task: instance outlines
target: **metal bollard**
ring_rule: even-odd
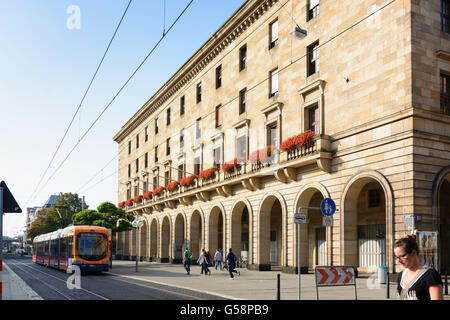
[[[390,297],[390,290],[389,273],[389,268],[387,268],[386,271],[386,298],[389,299]]]
[[[277,300],[280,300],[280,274],[277,274]]]

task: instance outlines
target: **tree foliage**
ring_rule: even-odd
[[[29,237],[32,239],[38,235],[58,230],[60,228],[66,227],[72,223],[72,216],[77,212],[81,211],[82,207],[82,200],[77,194],[67,193],[60,193],[60,198],[49,208],[42,209],[38,212],[37,217],[33,222],[28,233]]]

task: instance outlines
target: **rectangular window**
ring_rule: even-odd
[[[148,153],[145,153],[144,164],[146,169],[147,167],[148,169]]]
[[[159,181],[157,176],[154,176],[153,179],[153,187],[154,189],[159,187],[158,183]]]
[[[216,68],[216,89],[220,88],[222,84],[222,65],[221,65]]]
[[[441,74],[440,77],[441,86],[440,93],[440,98],[441,112],[445,114],[446,115],[450,115],[450,77],[449,75]]]
[[[201,102],[202,96],[202,86],[201,82],[197,84],[196,89],[196,101],[197,103]]]
[[[169,137],[166,141],[166,155],[170,155],[170,139]]]
[[[222,119],[221,108],[222,106],[220,105],[218,106],[216,106],[215,112],[215,116],[216,128],[222,125]]]
[[[139,134],[137,134],[136,137],[136,149],[139,148]]]
[[[269,25],[269,49],[271,49],[277,45],[278,43],[278,20],[275,21]]]
[[[185,177],[185,171],[184,164],[182,164],[178,166],[178,181],[179,181],[183,178]]]
[[[165,186],[167,186],[170,182],[170,171],[165,171],[165,176],[164,174],[165,180]]]
[[[278,139],[278,128],[276,123],[272,124],[267,126],[267,146],[272,146],[275,148],[277,148],[279,144]]]
[[[155,121],[155,134],[158,134],[159,129],[158,118],[156,118]]]
[[[148,127],[145,127],[145,142],[149,141],[148,140]]]
[[[379,189],[375,189],[373,190],[369,190],[368,193],[368,207],[376,207],[380,206],[381,202],[381,192]]]
[[[246,110],[246,88],[239,92],[239,115],[245,112]]]
[[[307,76],[310,76],[319,71],[319,42],[316,42],[311,45],[307,47],[307,59],[308,57],[307,64]]]
[[[213,149],[214,163],[214,167],[218,167],[216,168],[220,169],[222,160],[221,149],[221,147],[217,147]]]
[[[149,182],[145,181],[143,183],[143,193],[149,192],[148,191],[148,183]]]
[[[441,0],[440,4],[441,10],[440,8],[441,18],[441,31],[448,33],[450,33],[450,0]]]
[[[185,111],[185,96],[182,96],[180,99],[180,116],[184,115]]]
[[[319,131],[319,110],[318,106],[316,106],[307,109],[308,123],[307,129],[311,130],[313,132],[317,135],[320,134]]]
[[[171,118],[171,111],[169,107],[166,112],[167,114],[166,118],[167,120],[167,125],[170,125],[171,120],[170,116]]]
[[[131,197],[131,188],[130,190],[131,186],[128,186],[127,193],[127,199],[130,199]]]
[[[129,141],[128,148],[128,152],[130,155],[131,151],[131,141]]]
[[[200,157],[196,157],[195,159],[194,157],[194,175],[198,176],[201,170],[201,164]]]
[[[137,184],[134,188],[134,196],[138,196],[139,194],[139,188]]]
[[[239,49],[239,71],[241,71],[245,69],[247,64],[246,62],[247,58],[247,46],[245,45]]]
[[[201,118],[200,118],[196,120],[196,140],[200,139],[201,137],[201,126],[200,121],[201,123]]]
[[[135,161],[136,173],[140,172],[139,171],[139,159],[136,159]]]
[[[274,97],[272,96],[278,95],[278,69],[275,69],[269,73],[269,97]]]
[[[239,136],[236,140],[236,157],[241,160],[244,160],[244,162],[247,158],[247,136],[245,135],[241,135],[243,136]]]
[[[158,146],[156,146],[155,149],[155,162],[158,162]]]
[[[184,130],[182,130],[184,129],[180,130],[180,142],[179,140],[180,145],[180,149],[183,149],[184,147]]]
[[[128,177],[131,177],[131,164],[129,164],[128,167]]]
[[[308,14],[307,19],[308,21],[312,19],[317,16],[318,16],[319,12],[319,0],[309,0],[308,7]]]

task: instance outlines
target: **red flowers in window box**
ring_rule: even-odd
[[[292,149],[298,148],[311,142],[311,138],[316,134],[310,130],[307,130],[307,131],[291,137],[283,141],[280,147],[281,150],[284,151],[288,152],[294,150]]]
[[[194,175],[191,175],[187,177],[181,179],[180,182],[181,186],[188,186],[193,185],[195,181],[198,178]]]
[[[146,199],[150,199],[152,194],[152,192],[146,192],[143,194],[143,198]]]
[[[153,191],[153,195],[156,195],[154,196],[161,194],[164,190],[164,188],[162,187],[157,187],[159,188],[155,188]]]
[[[142,197],[141,195],[138,195],[134,197],[133,200],[134,203],[139,203],[141,201]]]
[[[125,204],[124,200],[123,202],[119,202],[118,205],[119,208],[122,208]]]
[[[131,206],[133,203],[133,199],[129,199],[125,201],[125,205],[127,206]]]
[[[180,184],[176,181],[174,181],[170,183],[166,186],[166,190],[171,191],[175,190],[178,186]]]
[[[273,148],[272,146],[267,146],[267,147],[260,149],[257,150],[253,152],[249,155],[249,161],[253,164],[260,164],[261,162],[265,162],[269,160],[271,156]]]
[[[212,177],[219,169],[216,167],[212,167],[214,168],[211,168],[204,170],[199,173],[199,177],[203,180],[206,180]]]
[[[222,164],[222,171],[225,173],[235,170],[235,169],[240,167],[240,166],[243,161],[243,159],[239,158],[234,158],[232,161]]]

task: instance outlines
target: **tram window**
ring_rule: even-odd
[[[61,258],[67,258],[67,238],[61,238],[61,249],[60,254]]]
[[[67,240],[68,258],[73,258],[73,236],[69,237],[68,236]]]

